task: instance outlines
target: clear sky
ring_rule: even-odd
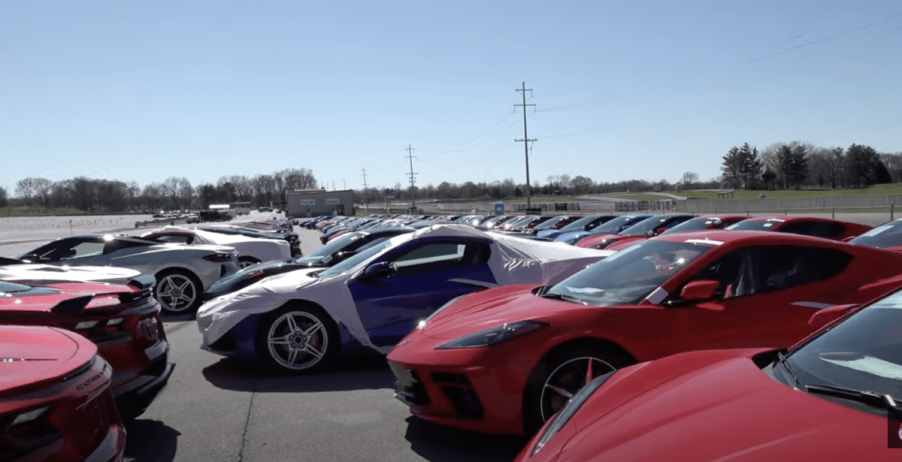
[[[13,196],[16,181],[29,176],[60,180],[81,176],[146,184],[184,175],[195,185],[235,174],[250,176],[290,168],[308,168],[327,188],[362,188],[365,168],[368,186],[408,185],[407,146],[413,146],[417,185],[525,179],[522,118],[519,86],[529,87],[528,138],[536,138],[530,158],[530,178],[543,184],[549,175],[584,175],[600,183],[634,179],[677,181],[688,170],[705,180],[719,176],[721,159],[730,147],[747,142],[761,149],[774,142],[802,141],[825,147],[867,144],[882,152],[902,152],[902,2],[859,0],[713,0],[709,1],[503,0],[253,0],[0,0],[0,184]]]

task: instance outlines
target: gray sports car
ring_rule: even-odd
[[[213,245],[190,245],[163,243],[128,236],[114,235],[87,234],[60,238],[22,254],[18,258],[29,262],[73,266],[91,265],[98,266],[114,266],[135,269],[145,274],[154,275],[157,282],[155,295],[164,313],[191,313],[201,304],[203,291],[222,276],[236,272],[238,267],[238,252],[232,247]]]

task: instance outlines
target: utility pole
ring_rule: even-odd
[[[533,90],[525,88],[525,83],[523,81],[521,89],[514,89],[522,94],[523,102],[522,104],[515,104],[514,107],[523,107],[524,131],[524,135],[523,139],[515,140],[515,142],[524,142],[524,147],[526,166],[526,185],[527,205],[527,209],[531,209],[531,201],[529,169],[529,143],[538,140],[536,139],[528,139],[526,108],[528,106],[535,106],[535,104],[526,104],[526,94],[527,90],[531,95]]]
[[[363,175],[364,190],[363,193],[366,211],[368,214],[367,188],[366,175],[366,169],[364,168],[362,169]]]
[[[413,172],[412,160],[416,157],[412,155],[414,149],[409,145],[406,151],[408,151],[408,156],[404,157],[410,160],[410,172],[408,175],[410,178],[410,192],[412,204],[412,209],[416,209],[415,200],[414,190],[415,184],[415,176],[417,173]]]

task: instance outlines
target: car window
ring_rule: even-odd
[[[838,250],[813,247],[789,246],[760,246],[740,249],[725,256],[695,275],[691,280],[715,280],[720,283],[714,296],[725,299],[752,295],[826,280],[842,271],[852,259],[851,255]]]
[[[86,242],[81,242],[69,248],[68,252],[61,257],[62,259],[87,257],[102,254],[104,249],[104,242],[96,242],[84,241]]]
[[[437,262],[462,259],[465,251],[466,245],[462,243],[430,243],[417,248],[393,260],[394,265],[398,268],[402,268],[419,265],[424,265]]]
[[[725,228],[728,230],[746,230],[767,231],[771,231],[775,227],[783,223],[783,220],[744,220]]]
[[[902,221],[894,221],[872,229],[850,241],[850,243],[860,245],[881,248],[894,247],[902,245]]]

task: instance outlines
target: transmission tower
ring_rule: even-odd
[[[414,172],[412,162],[415,157],[412,154],[414,149],[409,145],[406,151],[408,151],[408,156],[404,157],[410,160],[410,173],[407,174],[410,178],[410,193],[412,204],[411,208],[416,209],[414,190],[415,184],[415,175],[418,174]]]
[[[368,214],[368,211],[367,188],[368,190],[366,179],[366,169],[364,168],[362,169],[363,183],[364,187],[363,196],[365,204],[365,208],[367,212]]]
[[[532,89],[525,89],[525,82],[522,82],[522,89],[516,89],[514,90],[522,94],[523,101],[522,104],[515,104],[514,107],[523,107],[523,116],[524,122],[523,126],[524,130],[524,135],[523,139],[515,140],[515,142],[524,142],[524,147],[526,166],[526,185],[527,205],[527,209],[531,208],[530,178],[529,175],[529,143],[537,141],[537,139],[528,139],[527,124],[526,106],[535,106],[535,104],[526,104],[526,92],[530,92],[530,96],[532,93]]]

